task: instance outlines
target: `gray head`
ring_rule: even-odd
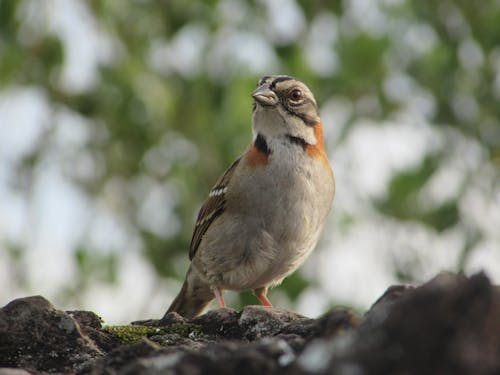
[[[284,75],[276,75],[274,76],[265,76],[261,78],[252,94],[254,99],[253,114],[253,129],[255,134],[258,133],[265,135],[286,135],[303,138],[308,143],[313,144],[317,143],[314,135],[313,128],[320,120],[317,105],[314,96],[308,87],[303,83],[292,77]]]

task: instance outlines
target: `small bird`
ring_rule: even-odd
[[[288,275],[298,268],[315,247],[332,204],[335,190],[334,176],[324,148],[321,121],[314,96],[305,84],[290,76],[276,75],[261,78],[252,94],[253,100],[252,126],[253,141],[244,154],[235,161],[218,180],[200,209],[192,237],[189,255],[191,263],[181,290],[166,313],[176,312],[187,318],[198,316],[212,299],[217,298],[219,305],[225,307],[222,290],[242,291],[251,290],[264,306],[272,306],[267,297],[268,288],[278,284]]]

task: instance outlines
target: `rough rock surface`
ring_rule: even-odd
[[[158,320],[149,320],[122,327],[103,327],[98,316],[91,312],[79,311],[64,312],[56,309],[41,296],[16,299],[0,309],[0,375],[44,373],[117,374],[333,374],[500,374],[500,289],[492,285],[483,273],[468,277],[443,273],[420,287],[393,286],[361,317],[345,309],[334,309],[314,320],[283,309],[249,306],[240,311],[218,308],[192,320],[186,320],[174,312]]]

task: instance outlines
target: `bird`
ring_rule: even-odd
[[[210,191],[198,214],[189,249],[190,265],[180,291],[165,314],[176,312],[186,318],[197,317],[215,297],[220,307],[225,307],[223,291],[252,291],[263,306],[272,306],[267,296],[268,289],[281,283],[284,278],[298,268],[315,248],[333,203],[335,188],[334,175],[324,147],[322,124],[316,101],[310,89],[302,81],[287,75],[269,75],[261,78],[251,95],[253,99],[252,116],[252,140],[246,151],[229,166]]]

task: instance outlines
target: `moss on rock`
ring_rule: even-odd
[[[192,338],[200,335],[201,333],[201,327],[195,324],[181,323],[176,323],[170,325],[157,327],[134,325],[123,325],[107,326],[103,327],[103,330],[118,338],[122,344],[129,344],[137,342],[145,337],[149,338],[153,336],[169,334],[175,334],[184,337]]]

